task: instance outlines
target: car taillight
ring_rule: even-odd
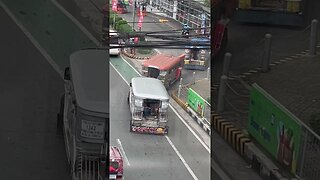
[[[117,162],[110,162],[109,172],[117,172],[117,171],[119,167],[119,163]]]

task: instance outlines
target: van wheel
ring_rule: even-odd
[[[127,102],[129,105],[130,100],[129,102],[130,95],[130,93],[129,91],[127,98]]]
[[[64,94],[63,94],[60,99],[60,106],[59,113],[57,115],[57,128],[58,130],[62,130],[63,123],[64,107],[64,98],[65,100]]]
[[[130,132],[132,132],[132,123],[130,119]]]

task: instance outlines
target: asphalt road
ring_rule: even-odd
[[[0,79],[1,83],[0,92],[1,103],[0,110],[1,117],[0,136],[0,142],[1,146],[0,151],[1,157],[0,170],[1,168],[0,179],[21,180],[19,179],[41,180],[46,179],[50,180],[65,179],[70,179],[69,170],[66,160],[63,137],[56,132],[56,114],[59,107],[59,99],[63,91],[63,82],[59,76],[40,53],[18,27],[0,7],[0,21],[2,25],[0,32],[0,47],[1,51],[0,72]]]
[[[111,145],[119,145],[118,140],[120,140],[130,165],[126,164],[125,167],[125,179],[193,179],[187,169],[169,143],[165,136],[161,136],[141,134],[131,133],[129,131],[129,123],[130,117],[129,108],[127,102],[127,98],[129,87],[113,68],[111,68],[110,73],[111,77],[110,86],[111,119],[110,126],[111,126],[110,135]],[[169,126],[169,132],[168,137],[180,153],[197,177],[197,178],[202,180],[210,179],[210,155],[207,151],[181,121],[174,112],[170,108],[168,116],[170,117]],[[118,62],[114,65],[122,73],[129,70]],[[127,81],[131,76],[124,75]],[[123,61],[119,58],[112,60],[116,61]]]

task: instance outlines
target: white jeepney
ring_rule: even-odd
[[[128,97],[128,101],[132,117],[130,121],[130,131],[133,132],[147,133],[156,134],[164,134],[168,133],[168,128],[167,124],[168,120],[167,110],[169,105],[169,96],[166,89],[160,80],[154,78],[144,77],[136,77],[132,79],[130,85],[130,89]]]

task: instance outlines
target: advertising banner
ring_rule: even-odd
[[[301,132],[301,126],[297,118],[278,102],[260,87],[255,83],[251,91],[249,112],[247,128],[249,133],[270,153],[285,167],[293,173],[296,173],[298,156],[299,155]]]
[[[204,117],[205,101],[202,97],[195,92],[192,88],[188,88],[187,102],[190,107],[195,111],[202,117]]]

